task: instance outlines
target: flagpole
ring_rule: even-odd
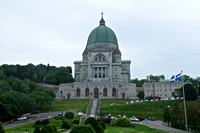
[[[186,131],[188,131],[188,126],[187,119],[186,106],[185,98],[184,85],[183,83],[184,79],[183,75],[183,71],[181,71],[182,77],[182,82],[181,82],[183,89],[183,93],[184,107],[185,119],[185,123]]]

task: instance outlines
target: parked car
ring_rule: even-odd
[[[31,111],[30,114],[39,114],[41,112],[38,110],[34,110],[36,111]]]
[[[78,115],[82,116],[83,114],[83,112],[79,112]]]
[[[118,118],[122,117],[120,116],[122,115],[118,115]]]
[[[142,121],[146,119],[144,117],[140,117],[139,120]]]
[[[129,102],[125,102],[125,104],[129,104]]]
[[[174,100],[176,99],[172,97],[170,100]]]
[[[130,104],[133,104],[134,102],[135,101],[131,101]]]
[[[148,102],[148,99],[146,99],[145,102]]]
[[[62,116],[63,114],[63,112],[59,112],[58,115],[58,116]]]
[[[130,119],[130,121],[134,121],[139,122],[139,119],[134,116],[133,115]]]
[[[124,118],[127,118],[126,115],[123,115]]]
[[[19,121],[22,120],[26,120],[28,118],[26,116],[22,116],[16,119]]]
[[[115,117],[113,116],[111,116],[111,120],[115,120]]]
[[[138,100],[136,100],[136,103],[140,103],[140,101]]]
[[[110,106],[114,106],[115,104],[116,103],[111,103]]]
[[[149,120],[154,121],[155,121],[155,117],[150,117]]]

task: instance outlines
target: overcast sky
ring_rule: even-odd
[[[41,63],[46,65],[48,64],[58,66],[71,66],[74,71],[74,66],[73,62],[82,59],[82,53],[87,43],[87,39],[91,31],[99,25],[102,10],[104,13],[104,18],[106,22],[106,26],[110,27],[115,33],[117,37],[123,60],[131,60],[131,78],[137,78],[142,79],[151,74],[156,75],[164,74],[168,78],[175,74],[178,74],[182,69],[185,74],[195,78],[200,76],[200,0],[0,0],[0,65],[5,64],[18,64],[25,65],[29,63],[36,65]]]

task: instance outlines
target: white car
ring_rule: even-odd
[[[123,118],[127,118],[126,115],[123,115]]]
[[[26,120],[28,118],[26,116],[22,116],[16,119],[19,121],[22,120]]]
[[[133,115],[130,119],[130,121],[134,121],[139,122],[139,119],[134,116]]]
[[[148,102],[148,99],[146,99],[145,102]]]
[[[130,104],[133,104],[134,102],[135,101],[131,101]]]
[[[140,101],[138,100],[136,100],[136,103],[140,103]]]
[[[83,114],[83,112],[79,112],[78,115],[82,116]]]

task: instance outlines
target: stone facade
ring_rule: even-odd
[[[158,96],[162,98],[162,99],[167,98],[171,98],[173,97],[172,94],[173,91],[178,88],[181,88],[181,82],[175,82],[171,83],[167,80],[168,81],[152,82],[148,82],[144,83],[142,87],[143,87],[144,91],[144,95],[147,97],[148,96]],[[186,84],[185,82],[184,84]]]
[[[81,61],[74,61],[75,69],[74,76],[75,78],[75,82],[70,84],[59,84],[59,90],[57,99],[79,99],[100,98],[106,99],[117,98],[136,98],[136,85],[130,82],[130,68],[131,60],[122,60],[120,55],[122,55],[117,42],[117,39],[113,31],[105,25],[105,22],[102,16],[99,27],[97,27],[90,33],[85,50],[83,52]]]

